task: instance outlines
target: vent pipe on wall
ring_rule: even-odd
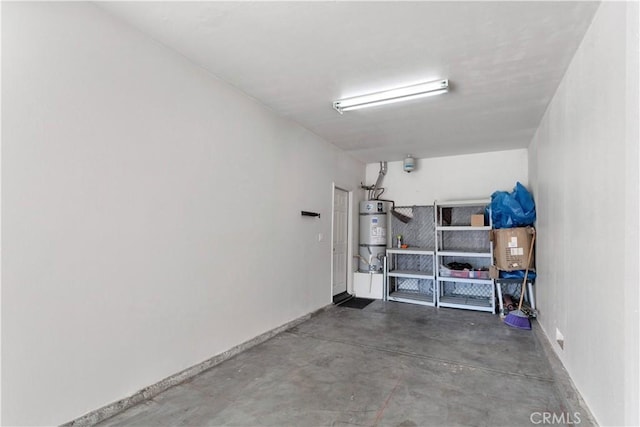
[[[379,197],[383,194],[384,190],[381,186],[383,179],[387,172],[387,161],[381,161],[379,173],[376,182],[373,186],[366,186],[362,185],[362,189],[368,190],[368,196],[367,200],[372,201],[379,201],[390,202],[392,206],[390,211],[393,216],[399,220],[404,223],[408,223],[412,218],[405,215],[401,214],[395,210],[395,201],[386,199],[382,199]]]
[[[385,175],[386,175],[387,169],[387,163],[386,161],[382,162],[381,160],[380,164],[380,168],[378,177],[375,184],[374,185],[371,193],[369,198],[370,200],[378,197],[380,196],[376,194],[381,187],[382,182]]]

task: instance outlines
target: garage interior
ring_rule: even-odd
[[[640,426],[639,209],[639,2],[2,2],[2,156],[1,425],[474,425],[576,424],[614,426]],[[505,326],[492,293],[490,310],[447,307],[435,261],[430,305],[389,299],[389,283],[402,287],[387,271],[399,233],[412,250],[409,231],[397,232],[393,212],[410,216],[415,227],[421,214],[438,234],[438,205],[480,200],[487,204],[496,191],[510,192],[519,181],[536,200],[535,285],[536,314],[531,331]],[[385,172],[372,198],[389,200],[389,228],[376,271],[363,272],[359,207],[368,201],[384,166]],[[446,92],[433,96],[348,112],[346,99],[426,82],[446,82]],[[375,299],[361,310],[334,304],[334,297],[344,295]]]

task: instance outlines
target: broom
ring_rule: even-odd
[[[522,307],[525,290],[532,253],[536,235],[534,230],[534,232],[530,246],[527,264],[527,269],[526,267],[524,278],[521,289],[521,293],[518,308],[517,310],[509,313],[504,319],[504,323],[515,328],[527,330],[531,330],[531,323],[527,314],[522,311]]]

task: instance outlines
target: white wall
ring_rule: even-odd
[[[222,352],[257,335],[331,303],[330,238],[318,243],[317,234],[331,235],[332,182],[355,189],[364,178],[364,166],[306,130],[283,119],[175,54],[87,3],[2,3],[2,251],[2,425],[51,425],[63,423]],[[301,218],[300,210],[319,211],[322,219]]]
[[[639,425],[638,374],[638,306],[638,187],[638,3],[604,2],[600,7],[542,120],[530,147],[530,172],[538,216],[537,283],[539,321],[580,392],[601,425]],[[565,336],[564,351],[555,343],[556,327]]]
[[[487,198],[496,190],[511,191],[518,180],[526,186],[528,182],[528,154],[526,149],[514,150],[423,159],[417,159],[417,169],[409,174],[403,171],[402,162],[388,162],[388,170],[381,185],[387,189],[381,198],[394,200],[397,206],[430,205],[436,200],[453,200]],[[376,181],[380,167],[378,163],[369,163],[366,168],[366,185],[373,185]]]

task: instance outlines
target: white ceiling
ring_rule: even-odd
[[[99,5],[264,104],[274,111],[293,120],[365,162],[402,159],[408,153],[421,158],[527,147],[539,122],[599,4],[591,2],[185,2],[104,2]],[[450,93],[420,100],[339,114],[332,107],[332,100],[440,78],[449,78],[451,88]]]

